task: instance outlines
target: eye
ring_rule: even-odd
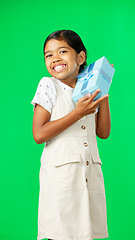
[[[49,54],[45,56],[45,58],[49,58],[53,55],[51,54]]]
[[[65,50],[63,50],[59,52],[62,54],[68,52]]]

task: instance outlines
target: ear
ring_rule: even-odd
[[[77,58],[77,62],[79,66],[83,64],[84,63],[86,59],[86,55],[84,51],[82,51],[78,54]]]

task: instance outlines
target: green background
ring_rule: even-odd
[[[98,138],[98,145],[101,159],[103,163],[102,168],[104,176],[106,192],[109,240],[118,239],[124,240],[135,239],[135,229],[134,225],[135,207],[135,187],[134,173],[135,165],[134,150],[135,146],[134,141],[134,90],[135,84],[134,69],[134,61],[135,53],[134,49],[135,39],[135,34],[134,30],[135,22],[135,2],[130,0],[124,1],[99,1],[81,0],[37,1],[16,0],[8,1],[1,0],[0,5],[0,69],[0,109],[1,113],[0,122],[1,149],[0,156],[0,240],[23,240],[21,239],[37,240],[37,234],[38,199],[39,189],[39,176],[40,158],[44,144],[38,145],[33,141],[32,130],[33,108],[31,102],[35,93],[38,83],[43,76],[49,76],[45,67],[43,52],[43,46],[45,38],[53,31],[63,29],[70,29],[76,31],[81,37],[88,51],[88,65],[103,56],[106,56],[110,63],[114,64],[115,72],[109,94],[112,130],[108,139],[104,140]]]

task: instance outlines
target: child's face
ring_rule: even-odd
[[[82,52],[78,54],[77,53],[74,49],[69,46],[65,41],[61,41],[53,39],[50,39],[46,45],[45,50],[45,61],[48,72],[54,77],[68,84],[69,82],[70,84],[70,85],[75,82],[75,77],[78,75],[80,66],[85,60],[85,57],[83,61],[82,54]]]

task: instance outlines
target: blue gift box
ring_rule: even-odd
[[[103,57],[99,59],[93,63],[88,66],[84,69],[82,71],[78,76],[77,74],[76,78],[78,78],[76,85],[73,92],[72,98],[74,102],[76,102],[82,97],[89,93],[91,93],[91,94],[98,89],[102,89],[101,90],[97,95],[94,100],[95,100],[107,94],[109,90],[115,70],[104,56]]]

